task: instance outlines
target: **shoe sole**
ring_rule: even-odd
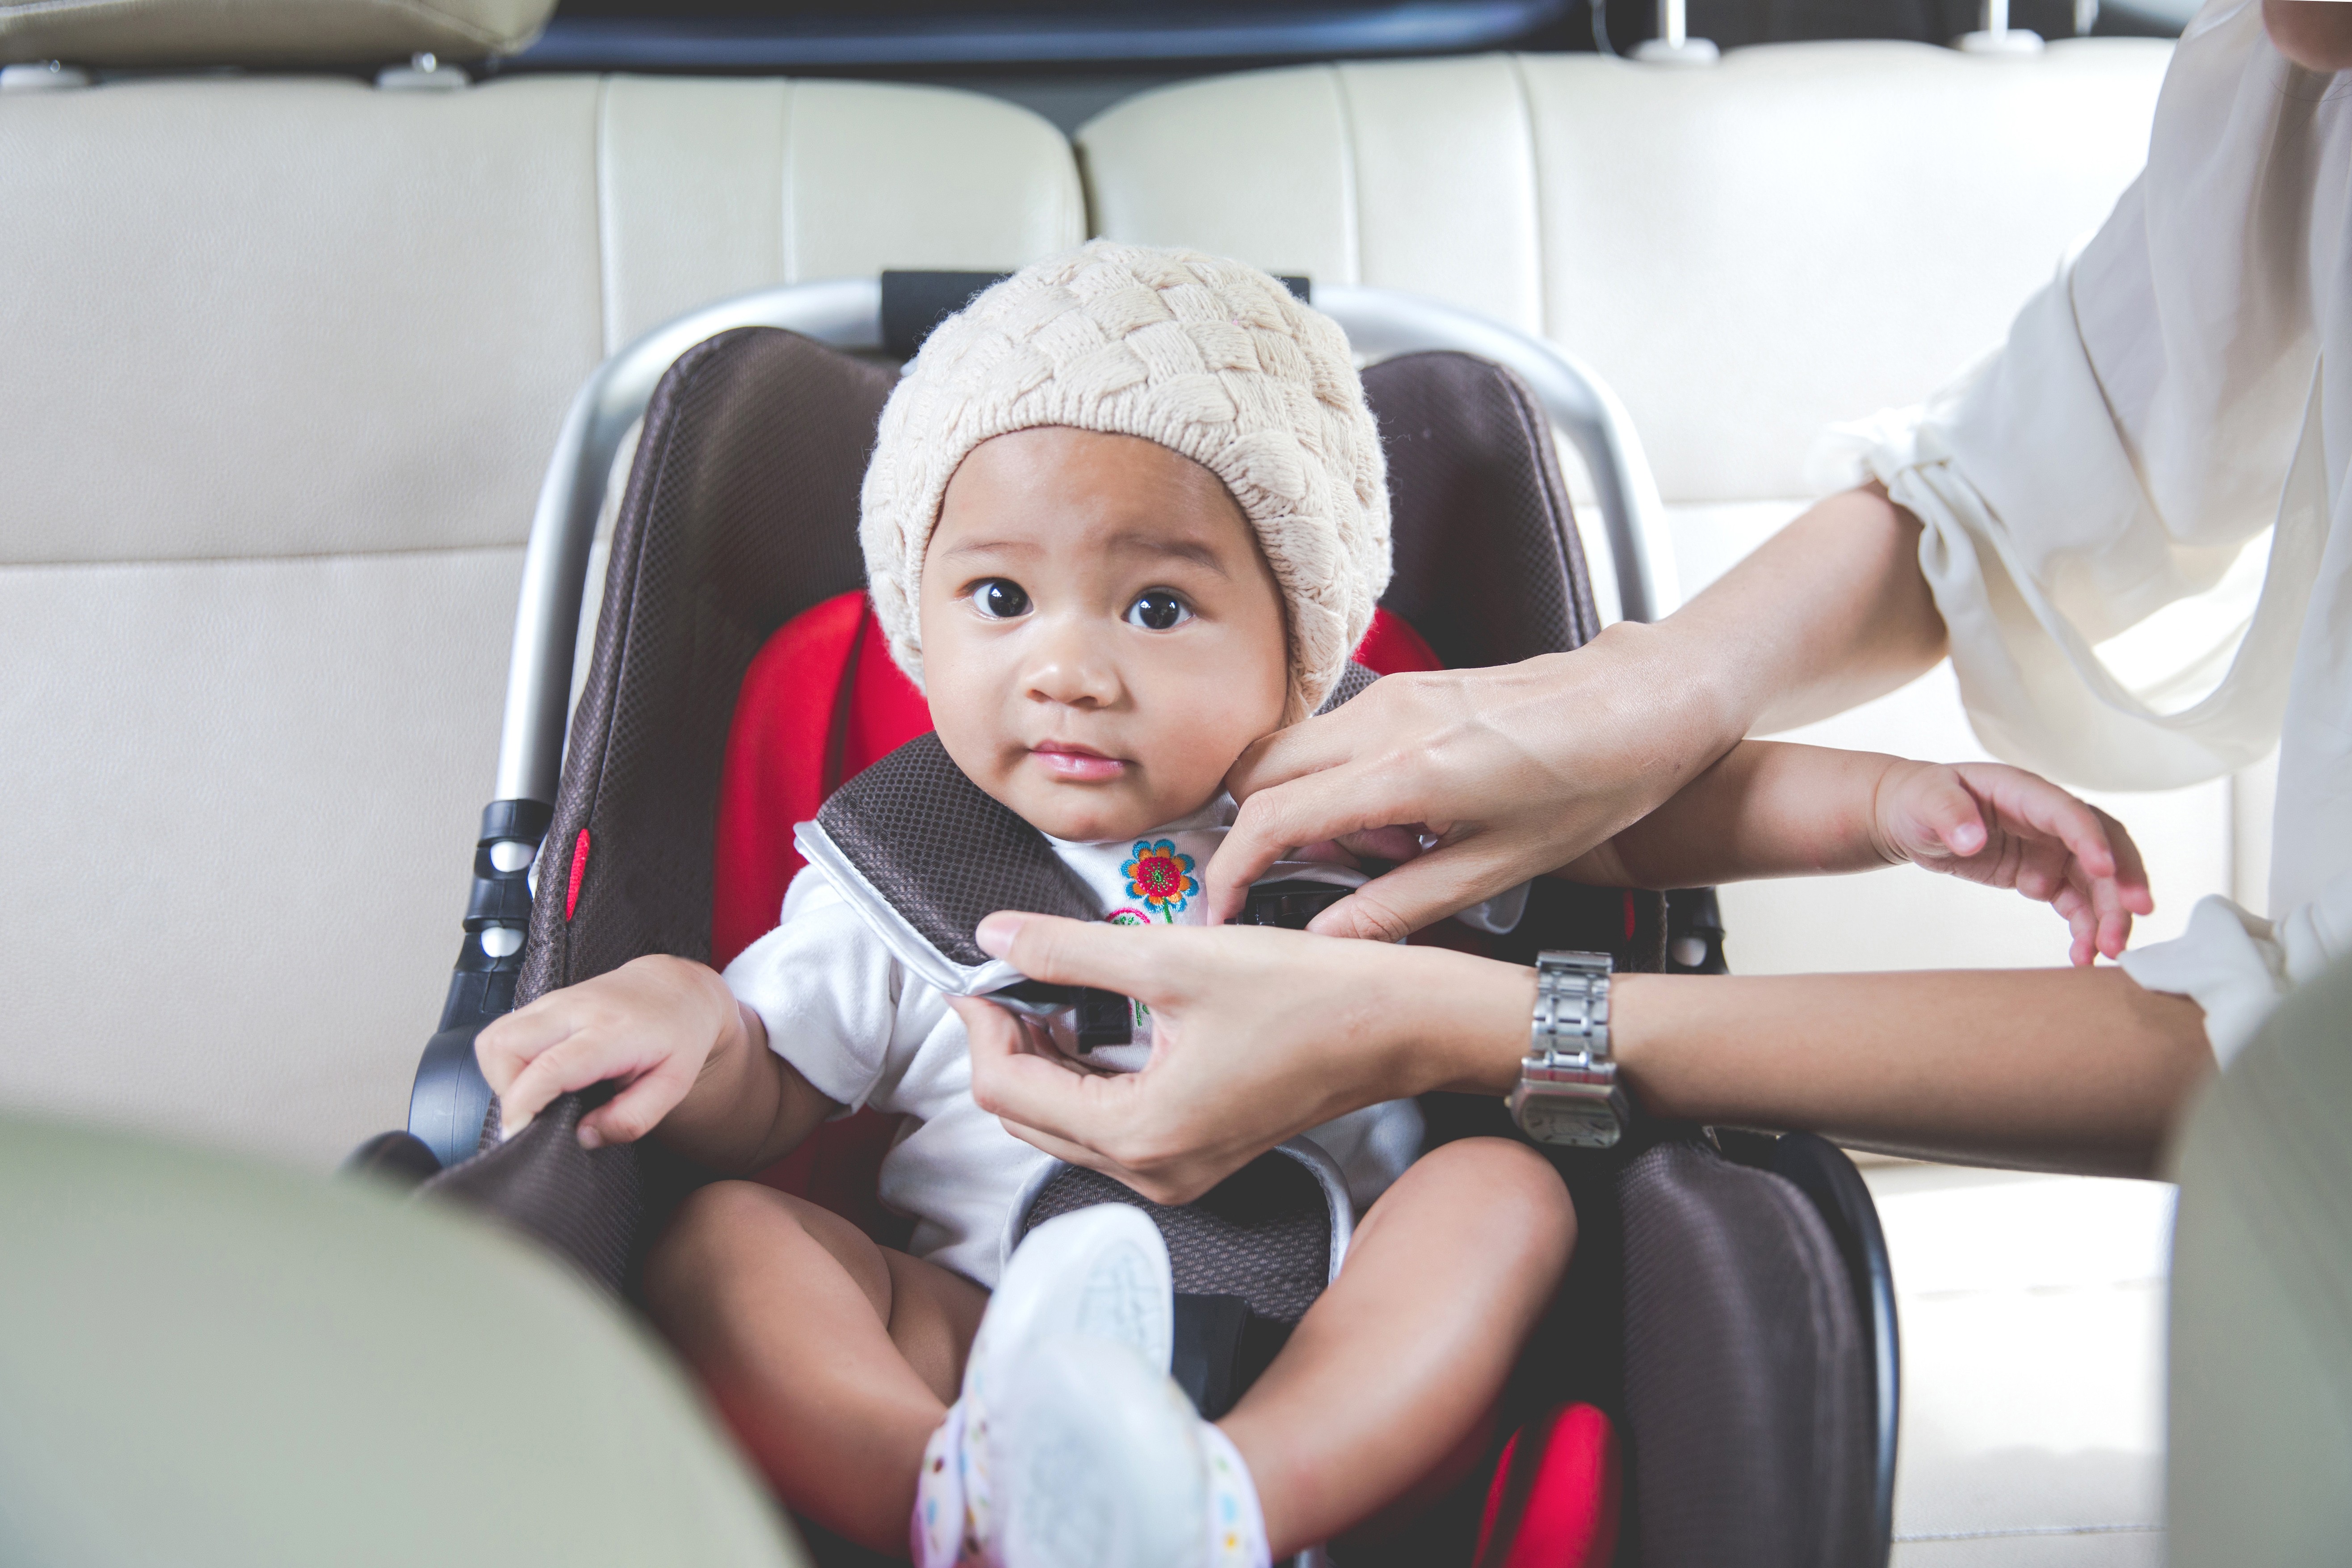
[[[1039,1345],[1079,1337],[1105,1340],[1128,1347],[1163,1374],[1172,1359],[1173,1304],[1171,1268],[1164,1240],[1147,1215],[1130,1205],[1111,1203],[1057,1216],[1033,1229],[1012,1257],[988,1307],[967,1365],[966,1391],[980,1384],[1008,1384],[1019,1376],[1018,1367]]]
[[[990,1464],[1001,1485],[999,1548],[1005,1568],[1198,1568],[1207,1537],[1204,1465],[1196,1416],[1180,1388],[1126,1345],[1083,1337],[1042,1346],[1024,1368],[1018,1398],[989,1434]]]

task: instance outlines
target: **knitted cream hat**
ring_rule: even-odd
[[[862,490],[861,540],[875,610],[896,661],[919,687],[923,680],[918,604],[921,570],[950,476],[975,446],[1002,434],[1050,425],[1146,437],[1192,459],[1217,475],[1247,517],[1288,605],[1292,718],[1315,710],[1340,677],[1391,575],[1390,513],[1381,447],[1342,331],[1327,317],[1298,302],[1276,279],[1244,264],[1188,251],[1100,241],[1033,265],[986,290],[933,332],[887,404]]]

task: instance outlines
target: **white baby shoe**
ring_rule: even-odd
[[[994,1417],[987,1446],[992,1487],[993,1561],[1003,1568],[1268,1568],[1267,1544],[1255,1488],[1241,1457],[1218,1427],[1202,1421],[1162,1366],[1149,1365],[1129,1345],[1084,1337],[1040,1345]]]
[[[1044,1347],[1092,1342],[1118,1348],[1137,1368],[1165,1380],[1172,1352],[1173,1295],[1166,1243],[1148,1215],[1133,1205],[1111,1203],[1058,1216],[1032,1230],[1011,1258],[982,1319],[967,1362],[960,1398],[926,1447],[910,1532],[916,1568],[1001,1563],[991,1472],[1001,1446],[992,1442],[991,1414],[1021,1387],[1030,1363]]]

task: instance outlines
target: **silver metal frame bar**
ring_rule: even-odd
[[[879,279],[861,278],[783,286],[718,302],[649,331],[605,360],[572,399],[541,490],[526,551],[493,799],[554,801],[564,742],[571,679],[588,563],[614,457],[627,430],[642,416],[658,381],[687,350],[720,332],[749,325],[787,328],[837,348],[877,351],[881,346]]]
[[[1484,316],[1424,296],[1366,286],[1316,284],[1312,302],[1339,323],[1359,353],[1375,360],[1423,350],[1454,350],[1506,365],[1526,381],[1542,401],[1554,424],[1574,444],[1591,476],[1607,534],[1623,619],[1652,622],[1672,612],[1679,601],[1670,538],[1654,477],[1632,420],[1613,391],[1591,367],[1550,343]]]
[[[850,279],[782,286],[712,304],[647,332],[607,359],[576,395],[564,422],[539,497],[525,556],[493,799],[554,802],[564,743],[573,662],[588,563],[615,452],[665,373],[687,350],[719,332],[753,324],[790,329],[839,349],[881,349],[879,279]],[[1372,360],[1433,348],[1459,351],[1507,365],[1531,385],[1556,426],[1575,446],[1591,474],[1607,535],[1623,618],[1651,621],[1672,610],[1676,596],[1670,542],[1654,479],[1632,422],[1611,388],[1588,367],[1549,343],[1487,318],[1425,297],[1360,285],[1315,285],[1313,303],[1338,321],[1359,353]]]

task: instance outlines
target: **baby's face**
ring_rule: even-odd
[[[1051,426],[999,437],[976,447],[951,479],[922,571],[919,613],[929,710],[949,754],[975,783],[1039,829],[1062,839],[1125,838],[1194,812],[1212,799],[1242,749],[1280,724],[1287,689],[1287,647],[1282,598],[1243,513],[1213,474],[1153,441]]]

